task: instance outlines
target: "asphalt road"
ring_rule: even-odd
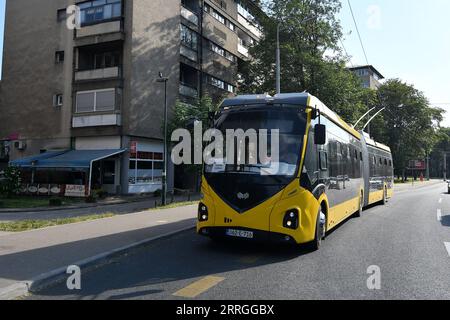
[[[450,196],[443,193],[446,188],[442,183],[417,189],[413,192],[401,191],[385,206],[375,206],[365,211],[363,217],[350,219],[329,235],[320,251],[311,253],[302,249],[238,243],[214,243],[191,232],[186,232],[163,240],[157,241],[146,247],[135,250],[100,267],[90,270],[83,270],[81,291],[69,291],[64,283],[46,289],[27,299],[253,299],[450,299],[450,246],[446,249],[445,243],[450,241]],[[369,266],[379,266],[381,273],[381,290],[369,290],[367,284]]]

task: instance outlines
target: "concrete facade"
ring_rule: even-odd
[[[117,161],[115,186],[108,189],[123,193],[153,191],[160,188],[157,182],[150,188],[136,186],[141,164],[149,174],[148,164],[138,161],[134,164],[129,149],[134,145],[145,159],[158,156],[163,149],[162,127],[164,111],[164,85],[156,82],[159,71],[169,78],[167,90],[169,109],[173,108],[177,100],[192,104],[201,94],[209,93],[216,100],[236,93],[239,61],[249,58],[240,52],[243,44],[258,40],[259,35],[244,17],[246,10],[260,10],[251,1],[221,0],[116,0],[112,6],[97,8],[89,1],[61,0],[7,0],[3,69],[3,78],[0,88],[0,154],[6,160],[14,160],[52,150],[90,150],[94,148],[128,149]],[[65,9],[75,3],[82,9],[82,29],[70,30],[66,25]],[[160,174],[158,169],[153,169],[152,179]],[[121,8],[119,16],[112,14]],[[60,61],[62,52],[65,59]]]
[[[381,86],[381,82],[380,81],[384,79],[384,76],[372,66],[370,65],[366,65],[368,66],[360,66],[351,68],[349,69],[353,72],[361,79],[363,87],[372,89],[376,90],[377,89]]]

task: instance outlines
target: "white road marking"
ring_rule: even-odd
[[[437,212],[437,219],[440,223],[442,220],[442,213],[440,209],[438,209]]]
[[[450,242],[445,242],[444,244],[449,255],[450,257]]]
[[[438,204],[441,204],[443,200],[441,197],[438,202],[440,203]]]

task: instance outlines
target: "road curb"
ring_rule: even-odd
[[[67,276],[66,272],[68,267],[62,267],[40,275],[30,280],[21,281],[4,288],[0,288],[0,300],[14,300],[31,293],[34,293],[60,281],[64,280]],[[180,233],[195,229],[195,226],[189,226],[157,236],[115,249],[111,250],[77,262],[72,263],[71,265],[76,265],[82,269],[85,268],[94,267],[109,259],[120,256],[133,249],[136,249],[147,245],[152,242],[170,237]]]

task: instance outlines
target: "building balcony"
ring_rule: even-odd
[[[194,25],[197,26],[199,25],[199,18],[197,14],[196,14],[190,10],[183,6],[181,8],[181,16],[188,21]]]
[[[81,38],[85,37],[103,35],[105,34],[118,33],[122,32],[122,21],[120,20],[114,20],[116,21],[111,21],[88,26],[85,26],[80,29],[76,31],[76,38]]]
[[[99,80],[112,79],[119,78],[121,75],[121,68],[119,67],[112,67],[108,68],[90,70],[86,70],[76,71],[75,74],[75,81],[88,81]]]
[[[238,52],[244,56],[247,57],[249,57],[249,49],[241,44],[239,42],[238,47]]]
[[[180,95],[187,97],[194,98],[198,98],[198,92],[197,88],[181,83],[180,86],[179,91]]]
[[[182,44],[180,47],[180,54],[190,60],[196,62],[198,62],[198,52]]]
[[[262,36],[262,32],[254,25],[245,18],[239,14],[238,15],[238,22],[245,28],[258,38],[261,38]]]
[[[121,126],[121,115],[115,113],[113,114],[100,114],[78,115],[74,115],[72,121],[72,127],[75,128],[101,127],[106,126]]]

